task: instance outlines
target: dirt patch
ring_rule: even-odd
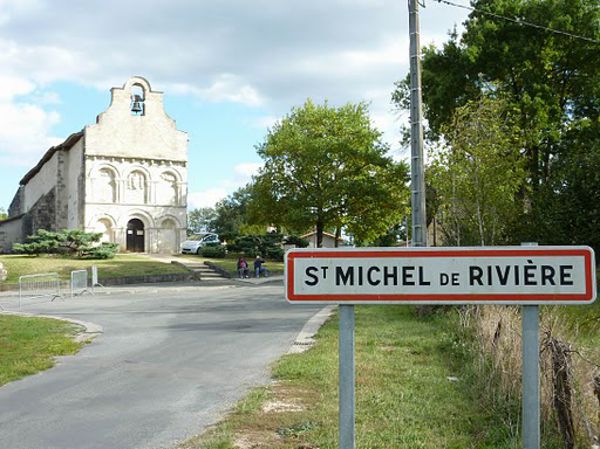
[[[237,449],[270,449],[277,446],[277,440],[281,439],[276,433],[267,431],[255,431],[247,430],[235,437],[233,445]]]
[[[306,449],[319,449],[319,446],[307,440],[307,433],[319,426],[319,422],[312,417],[309,405],[317,403],[320,399],[320,392],[311,389],[299,387],[287,382],[274,381],[267,389],[267,394],[263,395],[262,403],[258,403],[256,407],[246,410],[233,411],[225,421],[226,425],[219,424],[200,435],[189,440],[179,445],[179,449],[198,449],[207,447],[206,443],[213,444],[208,447],[231,447],[237,449],[279,449],[283,448]],[[225,442],[227,446],[219,446]]]
[[[298,404],[293,402],[289,402],[278,400],[270,401],[265,403],[262,407],[262,411],[265,413],[293,412],[296,412],[304,410],[304,407]]]

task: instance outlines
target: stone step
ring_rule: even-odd
[[[221,274],[217,272],[212,270],[193,270],[194,272],[202,274],[215,274],[219,275]]]
[[[202,269],[207,268],[205,269],[210,269],[210,268],[203,264],[199,264],[195,263],[193,264],[186,263],[185,266],[191,269]]]
[[[192,271],[197,275],[198,275],[201,280],[223,280],[228,279],[223,276],[218,272],[203,263],[191,262],[193,263],[184,263],[183,265],[187,268]]]

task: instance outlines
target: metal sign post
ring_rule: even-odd
[[[522,427],[523,449],[540,449],[541,438],[540,431],[540,387],[539,352],[539,306],[535,305],[525,305],[521,307],[522,317]],[[528,247],[537,247],[538,243],[522,243],[521,246]]]
[[[539,306],[535,305],[526,305],[522,307],[522,425],[523,445],[524,449],[540,449],[540,393],[539,370]]]
[[[340,305],[339,308],[339,436],[340,448],[347,449],[355,449],[355,372],[354,353],[355,345],[354,336],[355,322],[354,305]]]
[[[595,260],[593,249],[581,246],[554,247],[520,246],[522,247],[415,248],[291,249],[285,254],[285,286],[286,298],[289,303],[340,304],[339,341],[340,449],[355,449],[354,304],[486,304],[523,305],[523,322],[523,440],[525,449],[540,449],[539,336],[539,304],[591,304],[596,298]]]

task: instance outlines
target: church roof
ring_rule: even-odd
[[[37,165],[28,172],[25,175],[20,181],[20,185],[24,185],[28,183],[41,169],[46,162],[51,159],[56,152],[60,150],[68,150],[83,136],[84,132],[83,130],[72,134],[60,144],[52,147],[48,149],[44,155],[40,160]]]

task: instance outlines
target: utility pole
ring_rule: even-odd
[[[411,130],[410,134],[411,148],[411,198],[412,220],[412,246],[427,246],[426,208],[423,154],[422,98],[419,24],[418,7],[418,0],[408,0],[409,12],[410,58],[410,124]]]

